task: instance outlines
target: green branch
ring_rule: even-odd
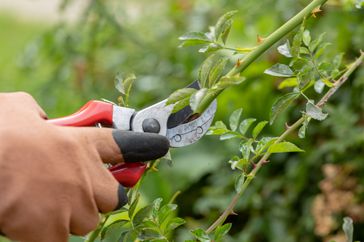
[[[236,75],[242,72],[253,62],[259,57],[267,50],[295,28],[304,20],[306,16],[310,15],[314,10],[318,8],[328,0],[313,0],[310,4],[306,6],[303,10],[293,17],[283,25],[263,40],[263,42],[252,51],[247,54],[239,63],[239,65],[235,65],[227,74],[226,77],[231,77]],[[196,113],[202,113],[209,105],[224,89],[220,89],[209,93],[205,96],[196,110]]]
[[[237,203],[239,199],[244,193],[247,188],[257,173],[260,169],[267,161],[271,154],[268,150],[264,155],[258,162],[252,170],[247,176],[247,178],[243,184],[240,192],[235,194],[235,195],[228,206],[220,216],[205,232],[210,233],[213,231],[219,226],[224,223],[224,222],[229,215],[233,213],[233,210]],[[348,69],[338,80],[334,82],[334,84],[320,100],[317,105],[318,107],[322,107],[328,102],[329,98],[336,93],[336,92],[345,82],[354,71],[356,69],[360,66],[364,59],[364,51],[360,51],[361,54],[357,60],[352,63]],[[305,120],[304,116],[303,116],[294,123],[294,124],[287,128],[287,130],[283,133],[279,137],[274,143],[275,144],[282,142],[287,136],[300,127],[300,126]]]

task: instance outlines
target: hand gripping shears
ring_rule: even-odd
[[[215,114],[217,103],[215,99],[204,112],[196,118],[189,105],[176,113],[172,113],[175,104],[166,105],[167,99],[164,100],[139,111],[131,108],[121,107],[108,102],[92,100],[87,103],[78,111],[71,115],[59,118],[47,120],[51,123],[62,126],[74,126],[78,127],[87,126],[95,126],[99,125],[111,127],[116,129],[130,131],[155,133],[167,137],[171,147],[182,147],[196,142],[206,133],[212,122]],[[131,187],[136,184],[146,169],[147,165],[142,162],[135,162],[131,163],[123,163],[108,168],[120,184],[126,187]],[[188,86],[192,88],[201,89],[197,81]]]

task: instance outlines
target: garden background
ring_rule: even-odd
[[[90,99],[105,99],[116,101],[119,94],[114,85],[114,79],[117,73],[134,73],[137,77],[130,99],[130,106],[140,108],[168,97],[174,90],[184,87],[197,78],[198,68],[206,56],[197,52],[197,48],[178,48],[178,37],[189,31],[205,31],[224,13],[231,10],[239,10],[233,25],[229,45],[242,47],[256,45],[257,35],[265,37],[304,7],[309,1],[275,0],[200,0],[108,1],[94,0],[86,1],[66,0],[50,4],[45,1],[10,1],[0,0],[0,92],[21,91],[30,92],[46,111],[51,118],[69,114],[75,111]],[[350,80],[339,90],[325,110],[329,113],[329,118],[321,123],[312,121],[304,140],[292,135],[288,137],[307,152],[301,153],[291,153],[273,156],[270,163],[264,166],[235,209],[236,214],[227,219],[234,225],[225,241],[270,241],[274,242],[307,241],[328,241],[334,238],[337,242],[344,241],[341,226],[343,216],[350,216],[354,221],[354,238],[364,241],[364,67],[351,76]],[[175,242],[190,238],[189,229],[209,225],[228,204],[234,194],[234,175],[227,160],[238,150],[238,144],[233,140],[221,142],[216,137],[205,136],[201,141],[189,147],[172,150],[173,165],[161,162],[158,172],[149,173],[141,185],[142,202],[146,204],[161,196],[167,202],[177,191],[181,192],[174,201],[179,205],[178,215],[188,222],[174,233]],[[269,119],[269,113],[273,102],[286,91],[278,89],[279,79],[263,74],[264,70],[279,61],[285,61],[273,48],[244,72],[248,80],[240,85],[229,89],[219,96],[216,120],[228,120],[229,115],[238,108],[243,108],[243,118],[253,117],[260,121]],[[307,22],[307,27],[315,37],[326,31],[325,39],[332,44],[326,49],[334,54],[344,52],[344,63],[349,63],[364,46],[364,10],[355,8],[355,0],[332,0],[325,5],[322,12]],[[283,114],[271,127],[264,129],[267,135],[279,135],[285,127],[285,120],[295,120],[300,114],[298,109]],[[39,7],[30,8],[32,2]]]

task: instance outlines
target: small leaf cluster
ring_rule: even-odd
[[[138,210],[138,206],[140,195],[138,192],[132,192],[129,196],[135,198],[129,204],[128,208],[123,208],[118,211],[119,214],[123,212],[127,214],[126,218],[116,220],[104,227],[100,235],[102,241],[144,241],[165,242],[169,241],[168,237],[175,229],[185,223],[184,219],[174,216],[178,205],[169,203],[162,205],[162,199],[158,198],[148,205]]]
[[[228,223],[221,226],[218,226],[214,231],[213,235],[209,235],[206,231],[200,228],[191,231],[191,232],[195,238],[195,240],[188,240],[185,242],[193,242],[197,241],[202,242],[212,242],[210,241],[220,242],[224,241],[223,239],[225,235],[227,235],[232,225],[231,223]]]
[[[174,104],[173,112],[177,112],[189,104],[193,111],[196,111],[203,100],[205,96],[210,95],[217,96],[220,92],[228,87],[242,83],[246,79],[240,75],[230,76],[224,75],[225,68],[227,64],[228,60],[227,58],[217,54],[212,54],[203,62],[199,70],[199,77],[198,79],[201,87],[202,88],[198,90],[193,88],[187,88],[179,89],[172,93],[169,97],[167,101],[166,105]]]
[[[212,126],[210,128],[207,135],[216,135],[220,136],[220,140],[224,140],[238,138],[240,141],[239,147],[240,155],[235,155],[228,161],[230,164],[233,170],[237,169],[242,171],[244,174],[248,174],[250,166],[255,164],[253,162],[267,152],[272,153],[298,152],[302,152],[302,150],[292,143],[284,141],[276,143],[278,137],[266,137],[258,138],[260,134],[268,122],[266,121],[261,121],[254,125],[257,119],[249,118],[241,120],[242,109],[237,109],[230,115],[228,127],[223,121],[218,121]],[[251,136],[246,135],[251,128]]]
[[[206,58],[199,69],[198,78],[201,88],[200,90],[189,88],[180,89],[171,94],[167,101],[167,105],[173,104],[174,106],[173,112],[177,112],[189,104],[193,111],[197,111],[205,96],[211,96],[215,97],[223,90],[231,86],[241,84],[246,79],[239,74],[232,76],[228,75],[224,72],[229,61],[227,57],[217,53],[213,53]],[[232,18],[236,13],[238,11],[230,11],[219,18],[215,26],[210,27],[210,31],[206,33],[200,32],[191,32],[184,35],[179,38],[182,42],[181,46],[204,45],[199,51],[204,53],[213,52],[223,49],[233,50],[235,54],[252,50],[248,48],[232,48],[225,46],[232,24]]]
[[[121,106],[128,106],[130,93],[134,82],[136,79],[136,78],[135,74],[131,73],[127,74],[124,78],[119,72],[115,77],[114,81],[115,85],[115,88],[120,92],[121,96],[118,97],[118,104]]]
[[[179,37],[179,40],[182,42],[179,47],[193,46],[197,45],[201,46],[198,52],[205,53],[214,52],[222,49],[231,50],[235,53],[243,53],[248,52],[252,50],[252,48],[233,48],[226,46],[226,43],[233,23],[232,18],[238,11],[234,10],[226,13],[219,18],[217,22],[214,26],[210,26],[208,32],[189,32]]]
[[[278,98],[273,105],[270,114],[270,124],[272,124],[280,114],[293,104],[296,99],[302,97],[307,100],[304,115],[305,121],[299,132],[299,137],[304,138],[307,126],[310,120],[313,119],[323,121],[327,116],[317,104],[304,93],[312,86],[316,93],[321,94],[325,87],[331,88],[334,84],[333,82],[343,73],[341,69],[343,54],[338,54],[332,58],[326,55],[326,49],[330,44],[323,41],[325,33],[323,33],[316,39],[312,38],[309,30],[305,29],[305,23],[304,22],[294,36],[291,45],[288,40],[277,48],[278,52],[282,55],[290,59],[289,65],[278,63],[265,70],[265,74],[278,77],[284,78],[280,83],[278,89],[290,89],[291,91]]]

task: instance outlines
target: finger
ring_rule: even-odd
[[[82,184],[78,185],[74,185],[68,188],[69,194],[72,194],[71,203],[71,216],[69,225],[71,233],[75,235],[84,235],[88,233],[96,228],[99,222],[100,218],[98,208],[96,202],[94,198],[94,193],[92,185],[92,180],[98,178],[90,176],[91,175],[87,173],[79,173],[79,177],[81,178]],[[93,161],[88,163],[94,163]]]
[[[25,107],[30,107],[30,110],[34,110],[42,119],[47,119],[47,116],[45,112],[39,105],[33,97],[29,94],[25,92],[17,92],[13,93],[8,93],[7,96],[16,100],[16,102]]]
[[[103,166],[101,162],[90,162],[91,167],[90,169],[91,177],[93,177],[92,182],[94,197],[98,208],[100,212],[105,213],[110,212],[116,210],[120,208],[126,204],[128,200],[125,189],[121,186],[107,169]]]
[[[169,142],[167,138],[161,135],[156,134],[152,133],[147,133],[135,132],[127,131],[113,130],[112,134],[115,142],[116,142],[123,156],[125,162],[133,162],[148,161],[156,159],[164,156],[168,152],[169,148]]]
[[[91,145],[96,148],[103,162],[107,163],[134,162],[154,160],[163,156],[168,152],[169,147],[169,143],[168,139],[161,135],[149,133],[142,133],[127,131],[123,131],[104,128],[77,128],[76,131],[82,138],[84,140]]]

